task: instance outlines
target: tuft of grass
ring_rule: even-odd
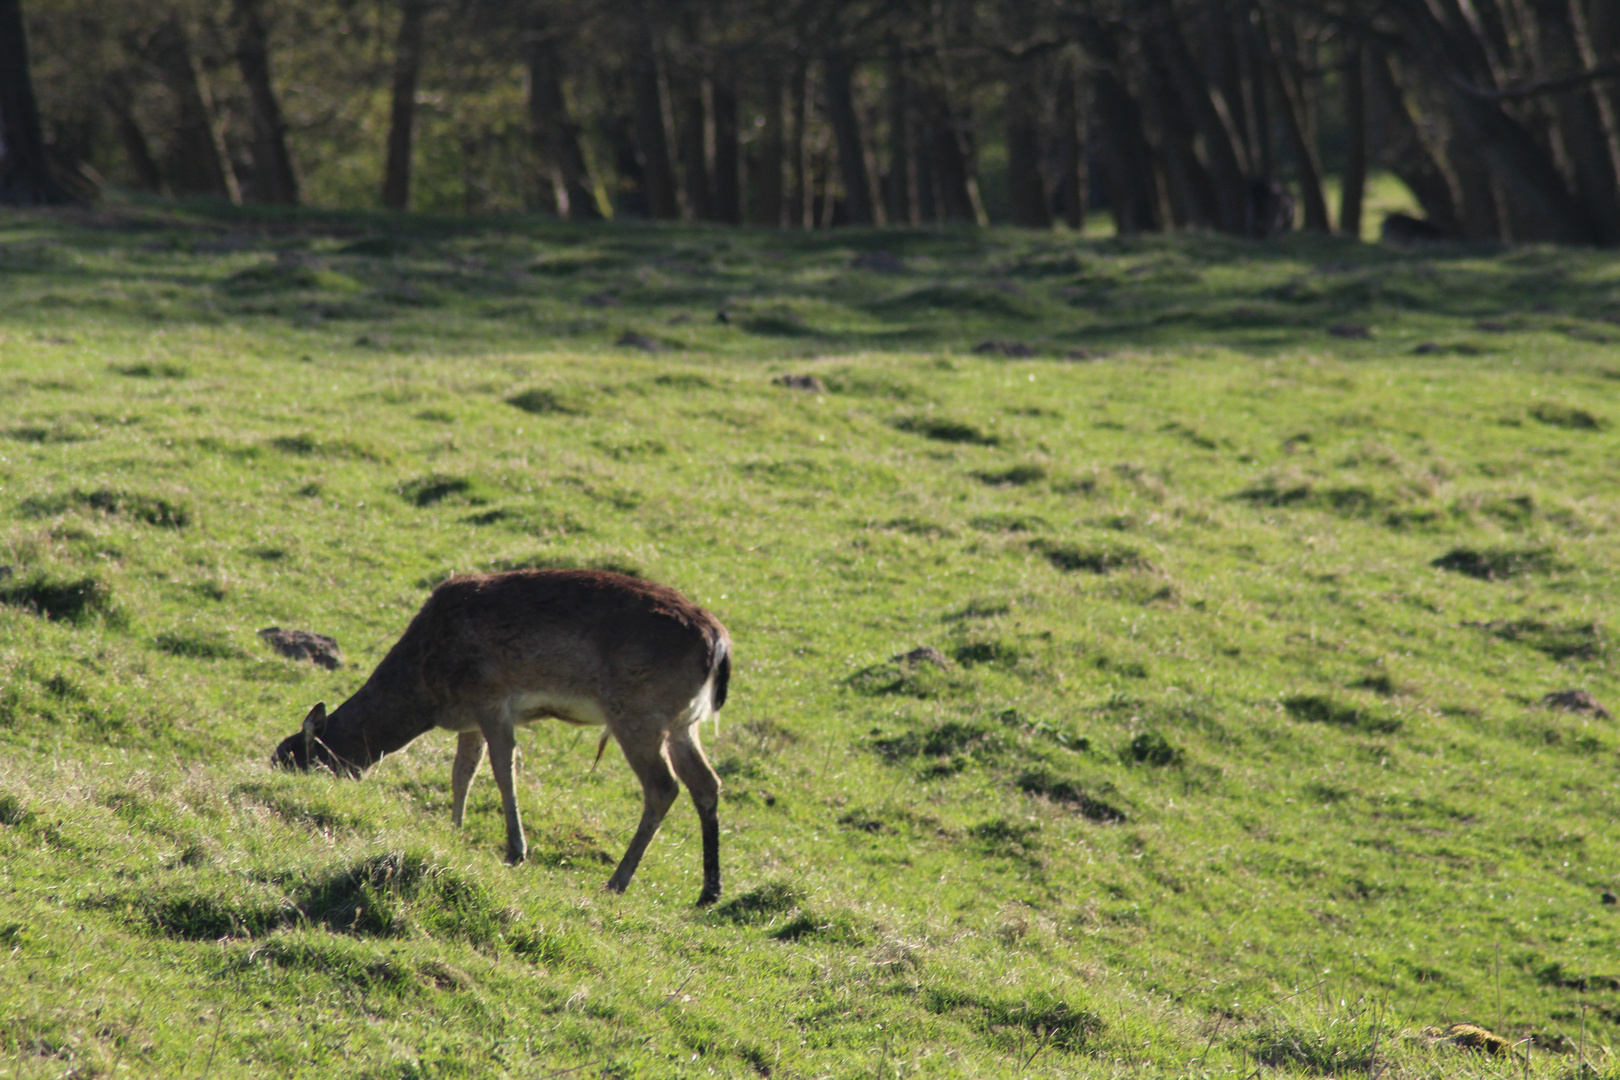
[[[483,500],[470,496],[474,489],[474,483],[467,478],[441,474],[432,474],[404,482],[399,488],[399,494],[408,502],[417,507],[428,507],[453,498],[476,506]]]
[[[1151,564],[1136,549],[1124,547],[1086,548],[1077,545],[1056,543],[1042,539],[1032,542],[1031,546],[1040,553],[1057,569],[1067,572],[1081,572],[1103,575],[1122,570],[1151,569]]]
[[[1178,763],[1182,760],[1183,752],[1175,746],[1160,732],[1141,732],[1132,739],[1127,749],[1129,759],[1135,762],[1158,767],[1170,766]]]
[[[741,327],[748,332],[759,336],[796,338],[817,336],[817,331],[804,323],[797,315],[779,313],[754,315],[743,319],[740,323]]]
[[[1503,580],[1526,574],[1547,573],[1558,567],[1551,548],[1517,549],[1488,549],[1456,548],[1432,561],[1430,565],[1486,581]]]
[[[33,818],[32,814],[21,797],[11,793],[0,793],[0,825],[11,826],[16,826],[24,824]]]
[[[1376,715],[1358,707],[1346,705],[1326,695],[1295,695],[1283,699],[1282,706],[1295,719],[1303,722],[1325,724],[1356,731],[1378,734],[1393,734],[1401,730],[1402,724],[1399,719]]]
[[[1047,479],[1047,470],[1041,465],[1020,465],[1003,470],[983,471],[972,474],[984,483],[994,486],[1010,485],[1015,486],[1026,486]]]
[[[524,391],[507,398],[506,403],[527,413],[538,415],[579,415],[581,411],[563,402],[565,401],[552,391],[537,388]]]
[[[937,441],[985,446],[999,446],[1001,441],[1000,437],[986,432],[974,425],[965,422],[932,416],[909,416],[894,420],[891,426],[901,431],[920,435]]]
[[[1122,810],[1084,791],[1079,783],[1043,768],[1027,771],[1018,776],[1015,782],[1018,789],[1028,794],[1039,796],[1070,808],[1089,821],[1106,824],[1115,824],[1127,821],[1127,816]]]
[[[206,892],[184,890],[143,896],[133,903],[132,918],[150,932],[173,939],[188,941],[215,941],[220,939],[261,936],[289,922],[297,914],[280,905],[254,902],[232,891]]]
[[[1604,658],[1609,653],[1609,635],[1606,627],[1595,622],[1568,621],[1554,622],[1531,618],[1512,620],[1495,620],[1465,623],[1485,630],[1495,637],[1505,641],[1526,645],[1558,661],[1578,660],[1593,661]]]
[[[174,630],[159,633],[154,640],[155,648],[171,655],[196,659],[234,659],[244,655],[243,651],[228,640],[221,631],[188,631]]]
[[[55,516],[77,508],[89,509],[112,516],[119,516],[161,528],[182,529],[192,524],[193,511],[185,504],[156,496],[107,488],[92,491],[75,490],[61,495],[33,497],[23,500],[19,508],[25,516],[41,518]]]
[[[183,379],[189,376],[189,371],[185,366],[177,364],[143,362],[143,363],[124,365],[113,365],[111,370],[128,377],[144,379]]]
[[[1007,1045],[1028,1050],[1027,1056],[1031,1061],[1040,1049],[1047,1047],[1072,1053],[1085,1052],[1106,1029],[1106,1022],[1094,1011],[1076,1006],[1048,992],[1041,992],[1022,1000],[967,993],[959,989],[934,986],[925,990],[925,1004],[930,1011],[943,1014],[959,1010],[971,1010],[987,1032]]]
[[[374,449],[356,441],[338,438],[324,438],[308,432],[295,435],[273,437],[268,444],[279,452],[293,456],[359,460],[375,462],[385,460],[384,456]]]
[[[1583,408],[1549,402],[1544,402],[1530,408],[1529,414],[1533,419],[1550,426],[1572,430],[1585,431],[1598,431],[1607,428],[1607,423],[1597,415]]]
[[[714,909],[714,917],[739,925],[753,925],[772,922],[778,917],[799,908],[803,901],[803,894],[797,886],[787,881],[777,880],[766,883],[721,904]]]
[[[67,579],[52,577],[40,571],[20,577],[12,576],[0,578],[0,604],[22,608],[42,618],[75,623],[81,623],[94,618],[117,620],[121,612],[114,601],[110,586],[99,578],[88,576]]]

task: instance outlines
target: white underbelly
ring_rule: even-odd
[[[502,706],[504,713],[511,723],[522,725],[545,719],[555,719],[572,724],[592,726],[606,726],[607,720],[598,701],[592,697],[560,695],[548,692],[520,691],[507,696]]]

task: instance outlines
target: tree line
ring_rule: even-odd
[[[250,202],[475,212],[528,207],[576,220],[625,215],[797,228],[997,221],[1030,228],[1082,227],[1089,212],[1106,207],[1121,233],[1198,229],[1264,237],[1293,226],[1360,235],[1368,172],[1388,169],[1410,188],[1427,220],[1404,225],[1425,234],[1471,240],[1620,245],[1620,4],[1610,0],[166,0],[0,0],[0,200],[92,199],[103,185]]]

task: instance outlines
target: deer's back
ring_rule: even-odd
[[[408,679],[431,698],[443,702],[536,691],[599,698],[635,693],[694,693],[704,682],[727,631],[713,616],[668,587],[605,571],[526,570],[453,578],[437,587],[373,678]]]

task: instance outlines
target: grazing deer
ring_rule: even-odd
[[[721,893],[717,807],[720,784],[698,741],[698,724],[719,712],[727,697],[731,641],[722,623],[672,589],[616,573],[580,570],[526,570],[455,578],[439,585],[365,684],[330,715],[317,703],[298,732],[279,744],[271,763],[304,771],[313,766],[357,778],[375,762],[436,727],[460,733],[452,774],[453,823],[461,826],[467,793],[487,743],[505,814],[508,863],[520,863],[527,852],[512,776],[516,726],[547,718],[605,728],[597,757],[611,734],[644,788],[644,808],[639,827],[605,889],[623,892],[679,791],[677,776],[691,792],[701,824],[704,876],[699,905],[711,904]]]

